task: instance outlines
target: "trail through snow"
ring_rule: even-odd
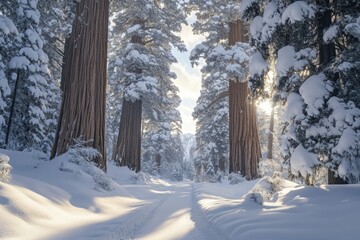
[[[109,164],[108,174],[88,175],[89,169],[84,169],[64,158],[59,158],[51,162],[42,160],[34,153],[8,151],[0,149],[0,153],[8,155],[13,168],[11,181],[7,183],[0,182],[0,240],[67,240],[71,239],[84,240],[227,240],[250,239],[254,240],[275,239],[279,240],[326,239],[358,240],[360,233],[357,220],[360,213],[360,184],[341,186],[329,186],[311,187],[289,182],[284,183],[284,189],[278,192],[269,200],[260,205],[246,195],[260,180],[248,181],[232,186],[227,182],[217,183],[170,182],[143,174],[136,174],[128,169]],[[106,191],[99,187],[99,183],[109,185],[114,190]]]
[[[64,232],[52,237],[53,240],[82,239],[90,239],[97,240],[101,239],[114,240],[152,240],[156,239],[187,240],[212,240],[219,239],[205,233],[207,237],[204,237],[203,233],[198,227],[199,224],[203,230],[208,230],[207,221],[197,216],[198,211],[193,210],[195,206],[193,194],[195,193],[191,182],[170,183],[168,186],[152,184],[142,185],[127,185],[123,188],[133,196],[138,199],[144,200],[145,202],[134,206],[127,214],[110,220],[96,223],[85,227]],[[197,222],[193,221],[197,218]]]
[[[201,234],[201,233],[196,227],[195,223],[192,219],[191,212],[193,204],[192,201],[192,187],[190,183],[181,183],[172,185],[169,189],[171,192],[161,204],[144,226],[140,229],[139,234],[134,238],[144,240],[163,239],[176,239],[191,240],[196,239],[201,240],[205,239]]]

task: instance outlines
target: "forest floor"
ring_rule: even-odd
[[[69,157],[58,158],[51,162],[42,160],[35,153],[15,152],[0,149],[0,153],[8,155],[12,166],[12,180],[8,183],[0,183],[0,239],[51,239],[60,240],[77,239],[81,240],[124,239],[165,240],[176,239],[199,240],[227,240],[302,239],[327,239],[358,240],[360,235],[358,220],[360,213],[360,185],[307,187],[286,181],[282,190],[277,192],[261,205],[255,202],[251,196],[252,189],[260,184],[261,180],[248,181],[233,185],[227,183],[194,183],[189,181],[173,182],[134,173],[125,168],[119,168],[110,164],[107,175],[98,172],[88,165],[69,161]]]

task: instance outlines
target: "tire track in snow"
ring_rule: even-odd
[[[130,240],[135,238],[135,237],[144,225],[149,221],[160,206],[169,198],[172,193],[165,196],[155,203],[154,203],[152,207],[146,206],[142,207],[140,210],[136,209],[134,214],[132,215],[131,219],[111,233],[108,237],[107,237],[103,239],[110,240]]]
[[[196,224],[192,219],[192,189],[190,183],[180,183],[169,186],[168,191],[172,192],[160,206],[149,220],[146,225],[142,227],[135,239],[148,240],[159,239],[164,240],[168,239],[195,240],[208,240],[204,237],[205,235],[200,230],[196,228]]]
[[[194,184],[192,184],[191,191],[192,207],[191,214],[191,218],[195,223],[197,229],[202,232],[205,237],[206,240],[230,240],[230,238],[216,227],[212,222],[210,222],[205,212],[197,201],[196,196],[196,194]]]

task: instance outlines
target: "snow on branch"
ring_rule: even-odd
[[[307,18],[314,18],[315,16],[316,10],[316,6],[312,4],[309,4],[304,1],[295,1],[295,2],[289,5],[284,11],[282,15],[282,23],[285,24],[288,20],[290,23],[294,23],[302,21]]]

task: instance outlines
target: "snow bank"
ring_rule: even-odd
[[[271,177],[267,176],[260,179],[258,183],[254,186],[254,188],[249,191],[244,197],[247,200],[252,200],[259,204],[259,205],[263,205],[264,202],[270,200],[274,197],[275,193],[281,190],[282,190],[285,185],[285,181],[281,178],[280,173],[276,173]]]
[[[63,156],[51,161],[40,160],[36,154],[32,153],[0,150],[0,153],[9,156],[13,167],[12,178],[9,183],[0,183],[0,239],[49,239],[53,240],[80,239],[185,239],[231,240],[244,239],[255,240],[274,239],[278,240],[327,239],[357,240],[360,233],[358,226],[360,195],[360,185],[309,187],[303,186],[276,178],[264,178],[260,180],[247,181],[234,185],[228,183],[194,183],[192,189],[189,182],[185,183],[170,184],[158,179],[149,178],[144,175],[138,175],[125,168],[116,167],[112,164],[108,164],[108,176],[114,190],[108,191],[97,187],[93,175],[69,156]],[[253,201],[255,193],[262,194],[262,206]],[[198,229],[204,234],[207,238],[195,238]],[[150,184],[133,184],[134,177],[140,183],[148,181]],[[72,171],[60,171],[64,164]]]
[[[229,239],[233,240],[242,239],[256,240],[273,239],[279,240],[326,239],[357,240],[360,233],[358,225],[358,217],[360,213],[359,202],[360,204],[360,185],[334,186],[308,187],[295,184],[291,182],[285,181],[283,190],[276,193],[270,201],[264,201],[262,206],[252,201],[247,201],[243,196],[256,185],[261,185],[266,187],[268,185],[265,180],[257,180],[239,185],[211,184],[198,184],[194,186],[194,195],[199,211],[212,227],[212,231],[222,235],[220,239]]]
[[[12,166],[12,178],[8,184],[0,182],[0,239],[89,239],[102,239],[112,231],[116,230],[123,231],[126,226],[140,221],[138,214],[132,211],[136,209],[145,213],[147,208],[154,202],[141,200],[118,184],[132,184],[130,177],[133,173],[125,167],[110,171],[122,174],[121,178],[125,179],[123,183],[116,181],[110,177],[104,178],[105,174],[96,170],[90,163],[78,162],[66,154],[51,161],[40,160],[36,154],[27,152],[17,152],[0,149],[1,159],[7,159],[4,154],[10,157]],[[98,185],[103,183],[106,178],[106,184],[111,183],[111,191],[106,190]],[[124,229],[118,229],[121,225]],[[114,167],[110,164],[109,168]]]

